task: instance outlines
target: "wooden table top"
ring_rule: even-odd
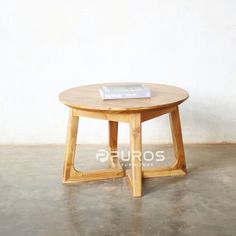
[[[120,83],[95,84],[77,87],[66,90],[59,94],[59,98],[61,102],[70,107],[80,109],[102,111],[112,111],[116,112],[133,111],[156,109],[164,108],[180,104],[188,98],[188,92],[180,88],[173,86],[160,84],[148,83],[142,83],[146,87],[151,90],[151,98],[124,99],[116,100],[104,100],[100,97],[99,90],[102,86],[115,84],[117,85],[125,83]]]

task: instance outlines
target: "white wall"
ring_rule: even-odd
[[[190,99],[181,106],[183,131],[185,142],[218,142],[225,141],[236,142],[236,19],[236,0],[98,0],[20,0],[1,0],[0,5],[0,144],[25,143],[64,143],[67,120],[67,108],[59,102],[57,96],[60,91],[70,87],[92,83],[116,81],[141,81],[172,84],[185,88],[190,92]],[[107,131],[106,122],[87,119],[81,119],[79,143],[106,143]],[[171,142],[167,116],[144,124],[144,142]],[[129,141],[126,125],[122,125],[120,135],[120,142],[125,143]]]

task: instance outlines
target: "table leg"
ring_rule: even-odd
[[[122,168],[119,162],[118,157],[117,147],[118,139],[118,122],[114,121],[110,121],[108,122],[109,126],[109,136],[108,140],[109,150],[109,159],[110,167],[113,168],[117,168],[117,167],[122,169]]]
[[[79,117],[77,114],[76,110],[72,109],[70,111],[69,118],[67,135],[67,139],[65,157],[63,176],[63,182],[66,183],[78,182],[87,181],[99,180],[106,179],[123,177],[124,176],[124,172],[120,165],[118,161],[113,163],[114,164],[113,168],[104,169],[96,170],[82,171],[75,169],[74,164],[75,157],[76,145],[78,126]],[[115,143],[116,142],[112,143],[112,147],[115,148]],[[116,130],[116,125],[112,124],[114,125],[114,130]]]
[[[182,169],[185,173],[187,172],[185,158],[184,148],[182,135],[180,118],[179,114],[179,110],[177,106],[176,109],[170,113],[170,122],[172,134],[173,144],[175,153],[175,157],[176,161],[174,165],[175,168],[178,169]]]
[[[140,197],[142,194],[142,146],[141,135],[142,137],[141,130],[141,114],[137,113],[135,113],[130,115],[130,139],[131,163],[132,167],[131,170],[131,174],[128,170],[127,174],[131,184],[133,192],[133,196],[136,197]]]
[[[67,135],[66,148],[64,165],[63,178],[63,182],[66,182],[70,177],[73,170],[74,172],[74,163],[76,147],[77,134],[79,117],[73,115],[73,111],[71,108],[69,114],[68,126]]]
[[[183,141],[182,137],[181,126],[178,107],[174,107],[170,113],[169,112],[171,130],[172,134],[173,144],[175,155],[175,159],[173,164],[169,166],[165,167],[144,168],[142,170],[142,174],[143,178],[149,178],[167,176],[171,176],[186,175],[187,172],[186,167],[184,149]]]

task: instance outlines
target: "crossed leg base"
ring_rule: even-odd
[[[141,123],[151,118],[167,113],[169,111],[161,111],[156,114],[142,114],[138,113],[130,114],[127,119],[130,125],[130,130],[131,164],[132,168],[125,171],[122,167],[117,157],[112,156],[112,152],[117,150],[118,125],[118,121],[109,121],[109,151],[110,155],[109,160],[110,164],[110,168],[106,169],[87,171],[83,172],[75,169],[74,164],[77,134],[79,116],[75,114],[74,110],[72,108],[70,111],[68,126],[67,142],[63,175],[63,183],[72,183],[76,182],[100,180],[118,178],[126,176],[129,181],[132,191],[134,197],[142,197],[142,178],[148,178],[170,176],[186,175],[187,174],[184,151],[179,115],[178,106],[170,109],[170,122],[172,134],[174,150],[175,152],[175,161],[173,165],[161,168],[142,168],[142,158],[136,158],[132,153],[139,151],[141,153]],[[123,116],[122,119],[126,119]]]

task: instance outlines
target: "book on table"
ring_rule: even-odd
[[[101,96],[103,100],[120,99],[139,98],[149,98],[151,97],[151,93],[150,89],[146,87],[142,84],[123,84],[118,85],[109,85],[101,87],[99,91]]]

